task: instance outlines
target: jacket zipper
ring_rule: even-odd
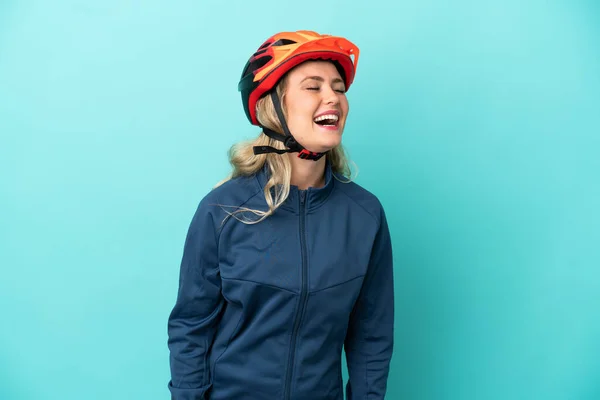
[[[290,400],[291,383],[295,354],[296,341],[299,328],[304,309],[307,296],[307,275],[306,254],[305,231],[305,201],[306,191],[301,189],[300,194],[300,235],[301,251],[302,271],[301,294],[299,304],[299,308],[296,315],[292,335],[290,349],[288,359],[289,360],[285,385],[284,398],[286,400]]]

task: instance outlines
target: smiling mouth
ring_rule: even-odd
[[[328,114],[330,115],[325,115],[315,118],[314,121],[316,124],[322,127],[331,128],[337,128],[339,122],[339,118],[338,116],[333,114]]]

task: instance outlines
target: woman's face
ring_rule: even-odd
[[[341,138],[349,108],[348,102],[345,94],[345,85],[337,69],[331,62],[321,61],[309,61],[301,64],[289,72],[285,93],[283,97],[283,105],[286,110],[287,116],[286,120],[290,131],[296,140],[309,151],[318,152],[325,152],[340,144]]]

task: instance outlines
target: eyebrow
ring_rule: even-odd
[[[307,80],[315,80],[320,82],[324,82],[325,81],[324,78],[323,78],[319,76],[307,76],[309,77],[305,77],[300,83],[301,83]],[[334,78],[332,82],[333,83],[344,83],[344,81],[342,79],[338,78]]]

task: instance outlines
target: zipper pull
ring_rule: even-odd
[[[304,190],[300,191],[300,200],[301,204],[304,204],[305,200],[306,192],[307,191]]]

